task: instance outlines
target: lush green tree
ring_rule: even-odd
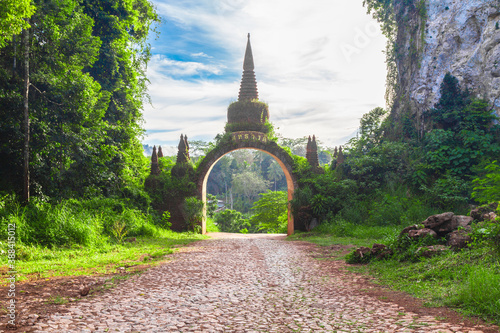
[[[472,179],[476,177],[485,163],[500,157],[500,126],[494,123],[495,116],[487,102],[484,100],[473,98],[467,90],[462,90],[459,85],[458,80],[449,74],[447,74],[441,86],[441,99],[429,113],[436,128],[425,135],[422,148],[423,156],[421,163],[416,165],[415,172],[421,180],[420,187],[434,202],[449,206],[455,202],[465,204],[470,200],[472,189]]]
[[[243,197],[249,200],[254,200],[258,194],[266,191],[270,187],[269,181],[265,180],[260,174],[252,171],[247,170],[239,174],[233,176],[232,186],[234,193]]]
[[[89,165],[106,158],[107,150],[99,147],[105,139],[101,136],[103,109],[98,106],[100,86],[83,70],[96,60],[100,43],[99,38],[91,36],[93,21],[82,10],[77,1],[69,0],[53,0],[36,3],[37,11],[31,18],[32,27],[29,31],[29,57],[27,61],[9,71],[11,61],[18,56],[14,42],[3,49],[1,74],[4,92],[0,97],[2,101],[0,111],[6,120],[6,126],[1,129],[8,135],[1,139],[1,155],[8,156],[8,160],[2,160],[1,169],[13,171],[12,183],[5,185],[7,189],[15,188],[20,183],[14,170],[19,169],[19,154],[25,134],[18,130],[22,121],[19,110],[24,108],[21,77],[25,66],[29,66],[30,78],[29,102],[31,127],[30,154],[33,188],[40,194],[64,196],[66,192],[85,191],[95,175],[100,175],[100,169],[95,169],[87,173]],[[26,46],[19,43],[18,48]]]
[[[211,218],[213,218],[215,215],[216,211],[218,208],[218,201],[215,195],[207,194],[207,216]]]
[[[86,14],[94,20],[93,36],[99,37],[102,42],[100,47],[97,61],[91,66],[87,66],[86,71],[101,85],[102,93],[99,103],[105,108],[104,120],[108,123],[103,134],[106,136],[105,145],[111,148],[112,159],[106,165],[110,179],[114,184],[111,189],[118,189],[124,182],[124,171],[127,167],[132,169],[136,176],[140,178],[140,171],[133,168],[134,159],[140,158],[139,140],[136,139],[144,133],[141,127],[143,102],[147,97],[146,85],[147,81],[145,72],[147,63],[150,57],[150,47],[146,40],[153,24],[159,20],[150,1],[146,0],[82,0],[82,5]]]
[[[360,134],[363,140],[374,143],[378,143],[382,139],[383,133],[382,123],[387,112],[387,111],[382,108],[378,107],[363,115],[360,121]]]
[[[447,72],[440,87],[440,92],[441,96],[438,102],[428,113],[429,113],[433,122],[441,128],[446,130],[451,129],[457,129],[457,127],[466,117],[466,107],[470,102],[470,94],[467,90],[463,91],[460,87],[458,79]]]
[[[267,175],[268,179],[274,181],[274,189],[276,192],[277,188],[277,181],[278,181],[284,177],[284,173],[280,165],[275,161],[273,161],[269,166],[267,170]]]
[[[259,193],[260,199],[255,202],[252,207],[253,215],[250,220],[250,223],[254,225],[256,230],[271,233],[283,233],[287,232],[288,212],[288,199],[287,192],[281,191],[268,191],[265,193]]]
[[[146,43],[146,37],[152,21],[156,18],[151,3],[142,0],[118,2],[106,1],[84,2],[73,0],[34,0],[36,11],[30,19],[29,40],[25,44],[18,38],[0,49],[0,114],[3,123],[0,129],[0,172],[11,175],[0,180],[0,190],[17,190],[21,181],[21,153],[26,132],[21,130],[23,109],[29,105],[30,130],[29,153],[32,188],[36,194],[54,197],[87,196],[99,194],[130,194],[140,187],[147,172],[147,162],[143,155],[139,139],[142,101],[145,96],[145,64],[149,56]],[[28,100],[24,101],[23,72],[29,67]],[[104,59],[113,59],[113,65],[103,65]],[[27,54],[26,61],[19,61],[23,53]],[[104,22],[108,23],[114,29],[107,29]]]
[[[0,3],[0,48],[4,47],[15,36],[19,34],[22,30],[30,27],[28,20],[34,12],[35,8],[30,0],[2,0]]]

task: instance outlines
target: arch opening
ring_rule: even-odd
[[[212,170],[219,160],[228,154],[235,151],[247,149],[260,151],[269,155],[276,161],[283,171],[286,180],[287,188],[287,197],[288,201],[287,208],[288,212],[287,213],[287,235],[293,234],[294,230],[294,221],[290,202],[293,198],[293,196],[296,186],[296,182],[292,173],[291,165],[286,161],[283,160],[268,150],[256,147],[242,147],[232,148],[218,154],[213,158],[205,168],[205,169],[200,176],[199,189],[200,198],[204,203],[202,223],[202,234],[206,234],[206,226],[207,216],[206,203],[208,179]]]

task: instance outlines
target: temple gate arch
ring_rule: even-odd
[[[200,199],[206,204],[206,191],[208,178],[213,167],[223,156],[233,151],[244,149],[249,149],[258,150],[266,153],[273,157],[281,167],[285,175],[287,183],[288,201],[288,218],[287,235],[293,234],[295,228],[293,215],[290,205],[290,200],[292,200],[294,192],[297,187],[297,179],[293,172],[293,159],[286,151],[273,141],[268,141],[264,134],[257,132],[248,131],[246,132],[236,132],[231,134],[229,141],[220,145],[208,153],[200,164],[197,169],[197,191]],[[202,227],[202,233],[206,234],[206,207],[203,212]]]
[[[266,153],[273,157],[281,167],[286,178],[288,193],[288,225],[287,232],[290,236],[295,230],[304,229],[304,225],[300,225],[294,219],[290,202],[298,185],[298,176],[293,172],[294,160],[290,154],[271,139],[272,126],[269,122],[269,110],[267,104],[259,101],[252,52],[250,42],[250,33],[248,38],[243,66],[243,73],[237,101],[230,104],[227,111],[227,121],[224,135],[220,137],[217,146],[206,155],[195,170],[190,162],[188,136],[181,135],[179,144],[176,164],[171,171],[171,176],[180,179],[188,177],[195,188],[188,193],[173,198],[168,202],[164,201],[157,204],[157,209],[161,211],[170,211],[173,230],[184,230],[186,218],[183,211],[184,199],[189,196],[196,196],[206,202],[207,183],[210,172],[215,164],[225,155],[235,150],[248,149],[258,150]],[[159,181],[160,170],[157,158],[162,155],[161,146],[156,154],[156,147],[153,147],[150,177],[146,181],[146,186],[151,192],[157,191],[161,192],[162,185]],[[324,172],[319,165],[316,140],[314,136],[308,138],[306,158],[312,168],[313,172]],[[205,205],[201,225],[202,233],[206,234],[206,205]]]

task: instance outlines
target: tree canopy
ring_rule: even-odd
[[[29,1],[17,1],[16,8],[24,4],[24,9],[17,12],[18,16],[30,16],[30,27],[23,23],[18,30],[13,22],[10,32],[15,37],[22,28],[29,29],[28,58],[24,59],[29,66],[29,114],[31,135],[29,145],[31,187],[35,195],[57,198],[102,194],[107,195],[123,193],[124,187],[138,185],[137,179],[144,179],[147,163],[144,159],[140,142],[142,132],[142,107],[146,97],[146,83],[145,68],[150,55],[146,37],[158,18],[151,3],[146,0],[91,0],[87,1],[65,0],[35,0],[32,7],[27,8]],[[21,60],[25,47],[20,38],[0,40],[0,115],[4,124],[0,129],[0,171],[12,177],[1,177],[0,190],[9,191],[19,191],[21,180],[21,151],[25,133],[21,132],[23,99],[23,72],[26,66]],[[5,23],[2,19],[0,27],[0,36],[4,32],[3,28]],[[1,6],[14,6],[8,2],[2,2]],[[10,15],[11,11],[2,11],[0,15]]]
[[[0,48],[3,47],[24,29],[31,27],[28,20],[34,12],[35,8],[30,0],[2,0],[0,3]]]

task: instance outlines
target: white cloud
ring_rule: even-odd
[[[196,57],[209,58],[213,58],[213,57],[208,55],[203,52],[198,52],[200,53],[195,53],[191,54],[191,56]]]
[[[200,62],[178,61],[167,58],[161,55],[154,55],[151,60],[150,66],[152,64],[155,69],[161,71],[167,75],[172,76],[190,76],[199,75],[205,73],[219,75],[224,67],[223,65],[208,65]]]
[[[210,139],[222,131],[226,120],[226,110],[229,103],[237,98],[240,81],[233,78],[240,75],[246,42],[246,33],[250,32],[260,99],[270,104],[271,120],[285,137],[298,137],[314,134],[325,144],[334,145],[345,143],[344,139],[355,132],[362,115],[377,106],[384,106],[385,80],[385,65],[382,51],[385,47],[385,40],[373,20],[362,6],[362,1],[318,0],[303,1],[295,0],[182,0],[177,1],[155,0],[161,15],[186,31],[186,35],[178,38],[187,40],[206,40],[212,47],[224,50],[227,56],[225,61],[215,58],[208,58],[209,50],[200,51],[179,50],[196,58],[197,62],[183,62],[160,56],[154,56],[148,70],[148,75],[151,81],[150,92],[155,109],[149,107],[145,109],[146,130],[167,130],[172,132],[150,134],[146,139],[147,143],[176,141],[181,133],[186,133],[192,138]],[[176,76],[216,74],[222,78],[231,73],[229,80],[181,80]]]

